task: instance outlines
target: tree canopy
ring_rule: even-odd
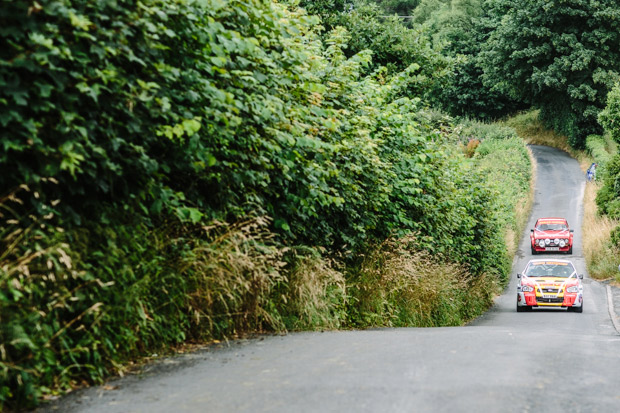
[[[574,147],[583,147],[587,134],[601,131],[597,121],[597,114],[604,106],[607,93],[620,74],[620,10],[615,0],[568,0],[560,2],[550,2],[546,0],[487,0],[484,6],[489,12],[490,25],[493,29],[483,47],[481,63],[484,71],[484,81],[541,110],[542,119],[557,131],[566,134]]]
[[[484,70],[481,52],[483,45],[493,28],[488,25],[483,0],[454,0],[450,2],[434,1],[424,1],[417,11],[417,17],[426,28],[434,47],[444,55],[452,58],[453,66],[443,83],[430,94],[433,104],[453,115],[488,120],[498,119],[525,107],[518,99],[512,98],[506,93],[492,84],[484,84],[483,79]]]

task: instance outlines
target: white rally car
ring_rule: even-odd
[[[582,274],[577,274],[576,269],[571,261],[559,259],[536,259],[529,261],[523,272],[517,275],[518,279],[517,292],[517,312],[529,311],[533,308],[565,308],[579,313],[583,312],[583,295]]]

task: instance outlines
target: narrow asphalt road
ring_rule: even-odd
[[[228,345],[168,359],[147,367],[142,374],[111,381],[106,385],[78,391],[38,411],[49,411],[102,413],[124,412],[531,412],[620,412],[620,336],[610,316],[607,287],[588,278],[581,246],[582,199],[585,186],[584,176],[576,161],[562,151],[534,145],[532,151],[538,163],[535,205],[514,262],[510,285],[491,310],[465,327],[380,329],[376,330],[300,333],[233,342]],[[584,273],[584,312],[580,314],[559,310],[537,310],[526,313],[515,312],[516,275],[531,257],[528,241],[529,230],[539,216],[565,216],[576,232],[573,256],[556,256],[572,259],[580,272]]]

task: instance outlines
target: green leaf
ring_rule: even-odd
[[[185,221],[189,221],[194,224],[199,223],[203,219],[204,215],[200,210],[196,208],[186,207],[178,207],[177,210],[177,215],[180,219]]]
[[[93,24],[86,16],[78,15],[70,11],[69,15],[71,24],[75,27],[85,31],[88,31]]]

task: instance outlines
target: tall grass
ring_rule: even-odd
[[[249,331],[281,331],[286,329],[278,313],[272,310],[271,294],[278,284],[285,283],[286,278],[282,271],[286,264],[282,259],[284,251],[275,245],[272,234],[267,229],[268,221],[261,217],[232,225],[224,223],[216,223],[209,227],[204,227],[205,236],[186,240],[195,243],[190,252],[183,257],[185,264],[179,269],[193,280],[189,293],[190,305],[200,338],[210,338],[233,335]]]
[[[436,326],[454,326],[463,324],[480,314],[490,306],[495,295],[499,291],[497,278],[492,276],[472,277],[464,267],[440,260],[416,249],[414,236],[410,236],[399,239],[389,239],[365,257],[359,269],[351,275],[349,287],[352,321],[357,327],[388,326],[394,327],[407,326],[427,327]]]
[[[584,198],[584,216],[582,226],[582,243],[584,255],[588,269],[589,274],[592,278],[602,280],[614,280],[620,283],[620,277],[618,269],[620,262],[620,249],[611,243],[611,235],[613,230],[620,224],[620,220],[616,220],[597,213],[597,206],[595,202],[596,193],[602,187],[598,182],[587,183]]]
[[[187,265],[186,271],[195,281],[192,288],[190,306],[203,338],[214,338],[253,332],[324,329],[339,328],[345,321],[344,309],[346,288],[344,278],[341,272],[333,268],[333,261],[324,258],[313,248],[288,248],[277,243],[269,229],[269,219],[261,217],[232,225],[219,222],[205,229],[209,242],[198,242],[184,259]]]
[[[43,205],[40,212],[30,211],[24,200],[37,192],[23,184],[0,199],[0,412],[7,399],[18,399],[23,406],[34,406],[38,397],[53,388],[72,386],[72,380],[61,372],[78,370],[76,360],[83,359],[88,350],[69,338],[88,334],[89,329],[100,318],[102,303],[95,299],[86,306],[80,306],[76,301],[90,286],[105,287],[99,280],[87,277],[74,266],[75,255],[67,241],[63,229],[59,227],[53,209],[57,201]],[[60,353],[67,363],[59,363]],[[81,367],[88,371],[94,367],[86,365]]]
[[[517,133],[527,144],[548,146],[558,148],[574,155],[578,152],[573,150],[569,144],[566,136],[559,134],[552,130],[545,127],[539,119],[539,110],[530,110],[507,119],[502,123],[515,129]]]
[[[287,255],[287,260],[292,263],[287,272],[288,282],[285,289],[280,291],[282,299],[283,316],[286,327],[290,330],[336,329],[347,325],[348,319],[346,312],[347,294],[346,281],[341,269],[336,269],[337,264],[335,260],[322,257],[314,250],[306,251],[297,247]]]

